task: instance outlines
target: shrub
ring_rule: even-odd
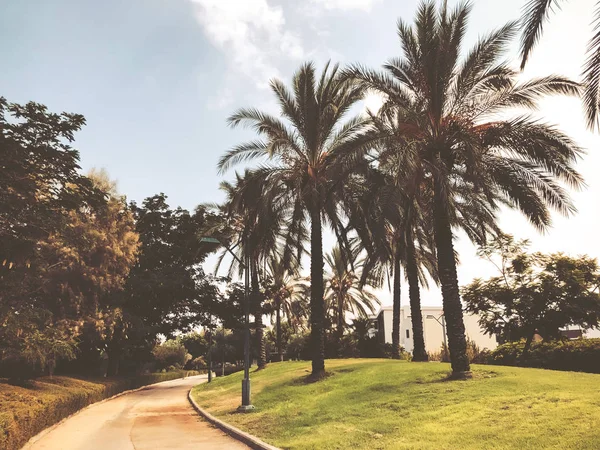
[[[537,343],[533,344],[528,354],[524,356],[523,351],[525,344],[525,340],[503,344],[490,353],[488,360],[489,364],[504,365],[515,365],[558,370],[575,371],[594,373],[600,373],[600,338],[587,339],[583,338],[575,340],[562,340]]]
[[[291,360],[311,360],[311,353],[309,343],[309,333],[306,333],[300,334],[296,334],[292,335],[288,343],[286,351],[286,356]]]
[[[429,361],[446,362],[450,362],[449,353],[446,343],[442,343],[440,348],[439,351],[429,352],[428,353],[428,357]]]
[[[156,346],[152,352],[156,362],[156,367],[159,369],[166,369],[169,371],[175,370],[183,368],[187,361],[191,360],[191,355],[188,354],[185,347],[181,342],[173,340],[168,340],[161,344]]]
[[[205,359],[202,355],[198,357],[191,360],[186,364],[186,368],[192,369],[195,370],[207,369],[207,364]]]
[[[470,363],[483,364],[487,363],[490,353],[490,351],[486,348],[482,350],[476,343],[476,342],[467,336],[466,338],[467,356]],[[429,361],[450,362],[449,352],[446,345],[443,342],[438,352],[428,352]]]

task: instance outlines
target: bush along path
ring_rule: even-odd
[[[110,379],[83,379],[60,376],[38,378],[30,381],[25,387],[10,385],[0,378],[0,449],[11,450],[21,448],[30,438],[74,413],[87,406],[126,391],[144,386],[197,374],[197,372],[183,371],[160,373]]]

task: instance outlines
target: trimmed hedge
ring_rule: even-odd
[[[520,366],[558,370],[594,373],[600,373],[600,338],[583,338],[583,339],[546,342],[533,344],[526,358],[521,357],[525,345],[524,341],[506,343],[498,347],[489,354],[488,363],[497,365]]]
[[[59,376],[38,378],[31,381],[27,387],[23,387],[6,384],[4,380],[0,379],[0,449],[13,450],[21,448],[29,439],[48,427],[58,422],[88,405],[110,397],[124,391],[155,383],[181,378],[188,375],[195,375],[197,372],[183,371],[157,373],[124,378],[103,379],[82,379]]]

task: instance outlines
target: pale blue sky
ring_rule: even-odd
[[[417,0],[85,0],[0,0],[0,95],[17,102],[33,100],[46,104],[51,110],[84,113],[88,124],[76,138],[84,169],[103,167],[118,181],[120,191],[136,202],[161,191],[168,195],[171,204],[191,208],[200,203],[220,201],[216,163],[221,153],[249,135],[247,131],[229,130],[224,119],[238,107],[251,105],[274,111],[274,103],[266,85],[270,77],[277,76],[287,81],[299,63],[311,59],[321,67],[328,58],[342,63],[357,62],[375,66],[400,53],[394,27],[398,16],[410,21],[417,6]],[[577,100],[554,100],[546,102],[542,116],[562,127],[591,152],[580,168],[588,180],[589,189],[575,197],[580,214],[571,221],[557,219],[555,229],[541,238],[524,221],[509,213],[503,220],[506,229],[520,237],[533,237],[535,249],[600,255],[597,232],[600,183],[596,181],[599,165],[598,138],[586,132]],[[594,4],[593,0],[573,0],[553,19],[524,76],[556,72],[578,78]],[[467,40],[470,47],[479,35],[519,17],[524,0],[475,0]],[[473,256],[473,248],[462,241],[458,246],[462,254],[461,283],[490,271]],[[439,304],[438,292],[425,293],[425,303]]]

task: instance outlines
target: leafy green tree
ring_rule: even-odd
[[[600,20],[600,11],[597,7],[593,21],[596,25],[594,32],[589,42],[587,52],[587,58],[583,67],[584,88],[583,97],[588,128],[593,129],[597,128],[600,109],[600,35],[596,26]],[[559,9],[560,0],[529,0],[524,8],[522,17],[523,31],[521,39],[521,69],[524,69],[531,53],[542,35],[544,25],[555,8]]]
[[[222,328],[215,331],[213,338],[213,346],[211,350],[214,358],[221,362],[221,375],[225,377],[225,363],[228,361],[232,361],[236,359],[234,335],[226,329]]]
[[[71,211],[103,203],[105,194],[95,189],[90,179],[80,173],[79,152],[72,147],[76,132],[86,123],[83,115],[67,113],[57,114],[49,112],[44,105],[32,102],[22,105],[7,102],[4,97],[0,97],[0,152],[2,168],[0,172],[0,262],[2,270],[25,269],[34,264],[37,256],[37,244],[61,228],[67,219],[66,215]]]
[[[182,343],[185,347],[188,353],[190,353],[194,359],[201,357],[206,356],[209,346],[206,332],[193,332],[184,335],[179,338]]]
[[[67,282],[69,287],[78,282],[77,276],[66,265],[68,260],[56,244],[59,237],[68,231],[75,214],[85,211],[96,211],[105,205],[105,193],[95,188],[91,180],[80,173],[78,151],[72,147],[75,134],[86,123],[82,115],[67,113],[57,114],[49,112],[44,105],[32,102],[22,105],[8,102],[0,96],[0,156],[2,168],[0,172],[0,325],[0,340],[3,344],[0,354],[0,363],[6,367],[11,374],[16,376],[33,374],[30,365],[52,371],[58,357],[72,358],[75,345],[73,323],[63,320],[67,315],[53,307],[59,300],[69,307],[82,298],[68,290],[61,293],[60,299],[56,294],[56,289]],[[72,273],[77,279],[72,283],[67,279]]]
[[[0,373],[14,383],[20,384],[40,371],[46,371],[51,376],[59,360],[73,360],[76,356],[77,344],[68,326],[54,321],[51,313],[44,309],[37,308],[21,310],[18,314],[9,315],[3,319],[1,335],[2,343],[0,350]]]
[[[2,278],[7,284],[6,295],[14,299],[8,310],[11,323],[17,318],[22,328],[5,327],[0,334],[9,334],[12,330],[17,332],[17,336],[3,336],[17,346],[8,351],[14,356],[21,353],[25,362],[35,362],[34,356],[39,354],[38,363],[52,372],[59,358],[72,359],[81,326],[86,320],[96,320],[99,328],[103,326],[100,319],[106,309],[106,300],[123,288],[128,273],[137,258],[138,238],[134,230],[133,217],[128,210],[124,198],[119,197],[105,174],[91,172],[89,180],[97,191],[104,192],[107,200],[92,207],[86,204],[65,213],[64,221],[59,228],[37,242],[34,263],[26,270],[9,272]],[[30,291],[23,293],[22,288],[11,289],[9,283],[20,283]]]
[[[220,301],[216,306],[214,310],[215,315],[225,329],[234,330],[241,332],[245,329],[244,320],[244,315],[245,289],[243,283],[229,282],[227,285],[225,292]]]
[[[525,337],[526,341],[524,353],[529,350],[534,335],[538,333],[546,339],[556,339],[560,337],[560,328],[572,325],[579,326],[585,329],[598,328],[600,317],[600,271],[596,260],[585,256],[574,258],[559,253],[555,254],[526,253],[527,241],[514,241],[513,236],[502,236],[480,249],[479,254],[495,263],[500,274],[487,280],[477,279],[462,289],[467,311],[480,315],[479,323],[488,334],[498,336],[502,342],[515,341]]]
[[[192,357],[187,351],[183,343],[178,340],[168,340],[156,346],[152,352],[154,356],[158,369],[166,369],[173,367],[180,370]]]
[[[342,227],[337,193],[347,178],[356,160],[366,152],[373,138],[366,130],[366,119],[359,117],[343,123],[343,118],[363,95],[363,90],[354,83],[339,78],[338,67],[326,66],[320,78],[316,76],[314,66],[310,63],[302,66],[294,75],[291,90],[278,80],[272,80],[271,87],[281,108],[281,119],[254,109],[241,109],[229,118],[231,126],[249,125],[265,139],[241,144],[226,153],[219,162],[219,170],[225,171],[235,164],[251,159],[268,158],[271,163],[255,171],[265,179],[265,183],[269,188],[262,201],[284,206],[288,208],[286,248],[296,248],[298,255],[302,256],[303,242],[301,230],[310,219],[311,291],[311,335],[313,355],[312,376],[319,379],[325,372],[324,359],[324,300],[322,224],[324,218],[339,235]]]
[[[413,27],[400,20],[397,28],[405,58],[391,59],[384,67],[383,73],[355,66],[346,71],[347,78],[363,80],[365,87],[379,91],[387,98],[380,112],[400,123],[404,140],[413,143],[405,148],[403,166],[411,170],[407,179],[424,180],[431,190],[427,206],[432,212],[438,273],[441,285],[454,378],[469,376],[464,323],[457,277],[452,228],[461,227],[472,240],[483,242],[487,233],[498,232],[492,225],[500,206],[505,205],[519,210],[541,231],[550,225],[550,208],[567,215],[575,210],[562,183],[574,187],[582,186],[582,178],[573,167],[581,152],[571,139],[553,126],[543,123],[528,115],[512,116],[508,113],[511,108],[537,109],[539,99],[551,94],[578,95],[580,85],[562,77],[552,75],[518,83],[517,73],[501,60],[508,44],[517,33],[517,26],[511,23],[481,38],[471,50],[465,53],[461,50],[471,6],[461,3],[451,12],[444,3],[439,9],[433,1],[425,1],[419,6]],[[479,211],[480,227],[465,227],[459,218],[459,205],[466,203]]]
[[[141,206],[135,204],[131,206],[134,214],[141,245],[139,259],[128,277],[124,294],[116,303],[129,313],[142,319],[145,326],[152,335],[162,334],[171,338],[176,331],[184,332],[207,321],[210,310],[219,299],[219,294],[216,286],[211,277],[206,276],[201,267],[208,252],[197,239],[197,234],[206,224],[207,214],[204,208],[199,207],[193,214],[181,208],[171,209],[164,193],[145,199]]]

